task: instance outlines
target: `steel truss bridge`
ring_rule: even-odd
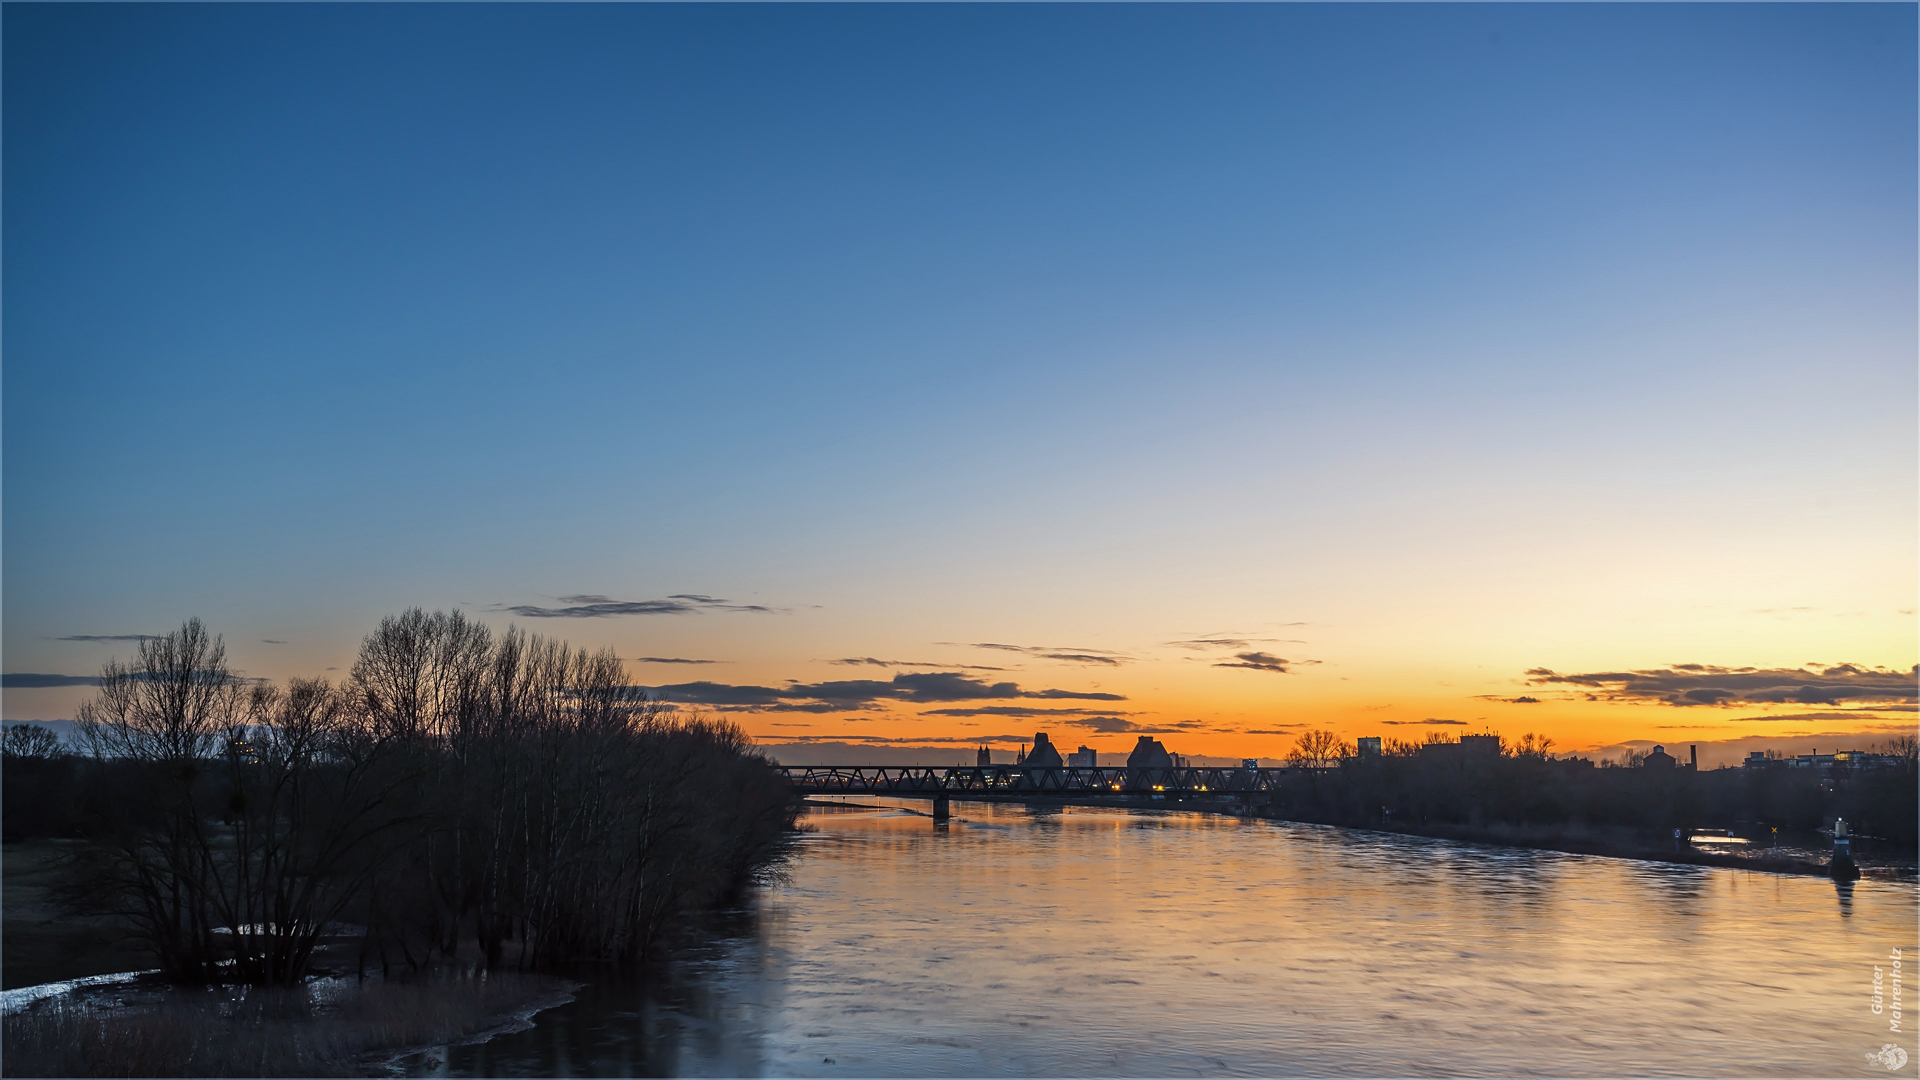
[[[1262,800],[1280,787],[1282,776],[1295,770],[1275,768],[1181,767],[1172,768],[1086,767],[995,766],[779,766],[799,795],[875,795],[932,799],[935,819],[947,818],[949,800],[1070,802],[1103,805],[1142,805],[1161,800]]]

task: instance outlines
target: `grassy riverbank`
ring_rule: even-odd
[[[0,1020],[0,1074],[9,1077],[182,1076],[347,1076],[377,1073],[381,1060],[406,1050],[461,1041],[520,1024],[535,1011],[568,1001],[577,984],[541,975],[498,973],[485,977],[434,977],[343,986],[331,994],[323,988],[161,988],[121,1005],[50,1003],[13,1013]]]
[[[0,989],[10,989],[81,977],[152,968],[153,957],[120,925],[109,919],[77,916],[64,913],[51,895],[76,841],[40,840],[0,844],[0,881],[5,882],[0,901],[4,906],[4,920],[0,922]]]

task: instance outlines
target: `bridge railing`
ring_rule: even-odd
[[[1274,791],[1286,770],[1274,768],[1186,767],[1179,768],[974,766],[779,766],[798,792],[808,794],[963,795],[970,793],[989,795],[1039,794],[1086,795],[1113,794],[1243,794]]]

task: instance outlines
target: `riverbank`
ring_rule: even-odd
[[[1262,818],[1460,842],[1685,865],[1719,867],[1773,873],[1830,877],[1829,862],[1801,854],[1756,851],[1750,854],[1708,850],[1686,844],[1670,846],[1670,838],[1627,827],[1522,826],[1500,823],[1478,826],[1458,824],[1377,824],[1361,825],[1296,816],[1261,814]],[[1910,878],[1916,873],[1914,864],[1862,859],[1859,869],[1867,876],[1891,879]]]
[[[1477,828],[1465,826],[1439,825],[1403,827],[1367,827],[1363,830],[1496,846],[1526,848],[1615,858],[1826,877],[1831,873],[1827,863],[1784,855],[1744,855],[1703,850],[1683,845],[1676,850],[1664,849],[1629,830],[1556,830],[1497,825]],[[1862,871],[1887,877],[1912,876],[1912,867],[1884,866],[1862,866]],[[1325,822],[1300,822],[1347,828],[1357,828]]]
[[[1823,877],[1831,876],[1828,862],[1801,854],[1766,853],[1738,854],[1682,845],[1676,851],[1646,830],[1612,827],[1427,824],[1378,824],[1362,825],[1253,810],[1232,799],[1155,800],[1147,802],[1121,797],[1098,797],[1084,801],[1018,800],[972,800],[983,804],[1008,803],[1027,806],[1082,805],[1121,809],[1200,812],[1462,842],[1636,860]],[[1891,879],[1912,878],[1916,872],[1915,864],[1863,858],[1859,866],[1865,876]],[[854,808],[880,808],[876,805],[808,799],[808,806]],[[922,814],[910,806],[892,807]]]

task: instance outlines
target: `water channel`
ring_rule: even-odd
[[[1893,949],[1912,971],[1920,896],[1912,879],[1837,885],[1824,879],[1510,849],[1191,813],[955,803],[950,825],[904,809],[812,809],[788,880],[765,888],[754,909],[641,987],[602,981],[524,1031],[412,1059],[410,1075],[1131,1076],[1225,1075],[1872,1076],[1889,1070],[1864,1058],[1892,1042],[1920,1061],[1910,1012],[1900,1035],[1888,1032]],[[1882,966],[1882,1014],[1872,1014],[1874,964]]]

